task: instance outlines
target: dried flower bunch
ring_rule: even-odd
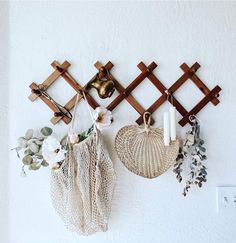
[[[189,177],[186,181],[185,187],[184,187],[183,191],[183,195],[186,196],[189,190],[192,185],[197,185],[198,187],[202,187],[202,183],[207,181],[206,177],[207,175],[206,166],[202,163],[208,158],[205,154],[206,150],[203,146],[204,142],[205,141],[200,138],[200,126],[198,120],[195,118],[193,121],[192,130],[186,133],[186,138],[183,143],[183,146],[179,148],[179,153],[176,160],[173,171],[176,175],[176,179],[180,182],[182,181],[183,177],[182,178],[183,167],[184,163],[188,162],[189,160],[191,161],[189,169],[190,169]]]
[[[18,158],[22,158],[22,163],[23,163],[21,176],[26,176],[25,167],[28,167],[29,170],[38,170],[42,167],[48,167],[49,165],[53,169],[59,169],[64,160],[66,154],[68,150],[67,141],[67,135],[60,141],[58,139],[56,135],[51,128],[47,127],[43,127],[40,131],[39,135],[32,129],[28,129],[23,137],[18,138],[18,146],[12,149],[16,151]],[[101,107],[96,107],[94,114],[94,124],[100,131],[110,126],[112,121],[112,116],[110,111],[105,108]],[[86,139],[94,130],[94,125],[87,130],[79,134],[73,130],[68,132],[68,136],[71,143],[78,143]]]

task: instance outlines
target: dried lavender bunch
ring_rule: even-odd
[[[205,141],[200,138],[200,126],[197,119],[194,119],[192,124],[191,131],[187,132],[186,134],[186,138],[183,143],[182,147],[180,147],[179,151],[173,171],[176,175],[176,179],[181,183],[183,179],[182,174],[184,161],[191,159],[189,178],[186,180],[184,189],[182,194],[186,197],[187,193],[192,185],[197,185],[198,187],[202,187],[202,183],[207,181],[206,177],[207,175],[206,166],[202,163],[208,158],[205,154],[206,150],[203,146],[204,142]]]

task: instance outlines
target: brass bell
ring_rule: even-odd
[[[95,88],[97,91],[100,98],[104,99],[110,97],[111,97],[115,90],[115,85],[112,79],[111,78],[109,71],[103,67],[99,70],[99,72],[96,76],[96,78],[89,83],[88,83],[87,87],[90,88]]]

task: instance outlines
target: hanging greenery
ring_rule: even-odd
[[[25,167],[26,169],[35,171],[38,170],[42,167],[47,167],[49,166],[53,169],[58,169],[64,161],[66,153],[68,149],[67,142],[67,136],[63,137],[63,139],[59,141],[56,135],[51,128],[47,127],[43,127],[40,131],[40,133],[38,133],[32,129],[28,129],[23,137],[18,138],[18,143],[17,147],[16,147],[11,150],[15,150],[18,158],[20,158],[23,164],[21,174],[24,178],[26,175]],[[77,142],[80,142],[87,138],[93,130],[93,127],[88,129],[88,130],[76,135],[78,139],[77,138]]]
[[[206,153],[205,155],[206,150],[204,146],[204,141],[200,137],[200,126],[198,120],[195,118],[192,125],[191,131],[186,133],[186,138],[183,142],[182,148],[181,146],[179,151],[173,171],[176,175],[176,179],[181,183],[183,179],[182,172],[183,174],[183,167],[186,162],[187,164],[189,160],[191,161],[189,168],[190,172],[188,173],[189,177],[185,182],[185,186],[183,190],[183,195],[186,196],[191,186],[196,185],[200,188],[203,183],[207,181],[206,177],[207,175],[206,167],[203,162],[207,159]]]
[[[18,143],[17,147],[16,147],[11,150],[15,150],[17,154],[17,157],[20,158],[23,164],[22,168],[22,172],[21,174],[22,176],[26,176],[25,167],[26,167],[30,170],[38,170],[42,167],[46,167],[50,165],[49,164],[43,157],[42,152],[42,146],[45,139],[50,136],[53,132],[52,128],[47,127],[43,127],[40,131],[40,135],[36,136],[33,129],[28,129],[25,134],[25,135],[19,138],[18,139]]]

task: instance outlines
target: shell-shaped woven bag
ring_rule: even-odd
[[[140,176],[147,178],[154,178],[161,175],[169,169],[174,163],[178,154],[179,148],[179,140],[171,141],[170,146],[165,146],[163,140],[163,130],[159,128],[154,128],[150,126],[151,116],[149,112],[145,112],[143,117],[144,123],[144,127],[136,125],[129,125],[124,127],[119,130],[116,136],[115,143],[115,149],[119,158],[126,168],[132,172]]]
[[[58,171],[52,171],[51,176],[51,193],[52,203],[55,209],[64,222],[67,228],[80,234],[87,235],[93,234],[100,231],[107,231],[108,227],[108,220],[110,212],[115,182],[115,173],[112,162],[110,158],[100,132],[94,124],[94,131],[84,140],[78,143],[74,144],[69,143],[68,146],[69,149],[65,160]],[[72,121],[72,126],[73,128],[74,121]],[[78,103],[78,94],[76,104]],[[74,111],[73,120],[75,116],[75,112]],[[86,100],[86,96],[83,94]],[[92,117],[90,109],[89,111]]]

